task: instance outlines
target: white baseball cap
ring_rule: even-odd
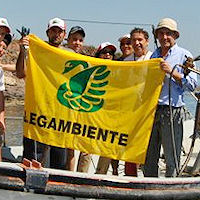
[[[101,43],[97,50],[97,52],[98,52],[105,48],[105,47],[109,47],[114,53],[116,50],[116,49],[115,45],[114,45],[109,42],[105,42]]]
[[[131,38],[130,34],[126,34],[124,35],[117,40],[120,42],[125,38],[130,39]]]
[[[0,18],[0,26],[2,26],[7,27],[9,32],[8,33],[12,32],[11,31],[11,29],[8,23],[7,19],[3,18]]]
[[[66,30],[66,26],[65,21],[61,19],[56,17],[57,18],[50,19],[49,21],[47,30],[48,30],[53,27],[58,27],[62,29],[62,30]]]

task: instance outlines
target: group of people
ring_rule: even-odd
[[[188,58],[192,56],[190,52],[178,46],[176,41],[180,35],[176,21],[170,18],[165,18],[160,20],[155,30],[154,34],[160,45],[154,52],[149,51],[148,47],[149,43],[149,35],[147,31],[141,28],[134,28],[130,33],[119,38],[120,48],[123,55],[117,61],[141,61],[153,58],[163,58],[160,64],[160,68],[166,73],[163,84],[157,107],[153,126],[146,157],[146,161],[143,167],[144,176],[149,177],[159,177],[158,164],[161,146],[163,147],[166,164],[166,177],[171,177],[176,176],[176,166],[172,144],[169,113],[169,106],[171,103],[174,129],[174,133],[176,152],[178,163],[180,166],[180,158],[183,135],[183,122],[184,108],[183,94],[186,89],[193,91],[197,85],[197,78],[196,74],[187,70]],[[50,168],[65,169],[75,171],[75,155],[73,149],[68,149],[42,144],[31,139],[24,137],[23,142],[24,149],[23,153],[23,157],[29,159],[36,159],[44,165],[47,159],[47,151],[50,156]],[[48,39],[48,44],[58,48],[63,48],[67,51],[71,51],[77,53],[81,53],[86,35],[84,29],[79,26],[72,27],[66,38],[66,22],[59,18],[54,18],[49,21],[46,32]],[[18,78],[26,78],[26,52],[29,45],[29,36],[23,35],[19,42],[20,50],[16,65],[16,73]],[[10,26],[5,18],[0,18],[0,57],[6,52],[3,51],[11,41]],[[100,156],[96,170],[96,174],[106,174],[111,163],[113,171],[113,175],[118,175],[118,167],[119,161]],[[95,57],[105,59],[116,60],[115,55],[117,48],[109,42],[103,42],[97,49]],[[3,67],[0,72],[0,127],[1,135],[5,133],[4,110],[4,102],[3,91],[5,88],[3,78]],[[88,172],[91,161],[91,155],[80,151],[77,168],[77,172]],[[137,170],[138,164],[125,162],[125,175],[130,176],[137,176]],[[169,85],[171,75],[171,98],[169,101]],[[67,48],[61,45],[65,39],[67,42]],[[194,66],[190,59],[190,66]]]

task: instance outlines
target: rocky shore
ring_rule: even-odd
[[[23,105],[24,103],[24,80],[22,79],[18,79],[15,72],[12,72],[4,71],[5,81],[5,87],[6,89],[4,93],[5,99],[5,104],[8,105]],[[19,48],[18,41],[16,40],[14,40],[9,46],[5,55],[0,58],[0,65],[3,64],[11,64],[14,66],[15,66],[19,52]]]

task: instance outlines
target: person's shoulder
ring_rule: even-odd
[[[192,55],[190,51],[182,47],[181,47],[176,44],[175,49],[175,53],[178,52],[180,54],[187,56],[192,57]]]
[[[76,52],[74,50],[68,47],[63,47],[63,49],[71,52]]]
[[[124,61],[134,61],[134,53],[131,54],[125,58],[124,57]]]
[[[160,56],[160,48],[157,48],[155,51],[151,52],[151,54],[150,58],[159,58]]]
[[[150,59],[153,53],[152,51],[148,51],[145,58],[148,59]]]

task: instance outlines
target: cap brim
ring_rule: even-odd
[[[61,30],[65,30],[65,27],[61,27],[60,25],[54,24],[51,26],[49,26],[47,30],[51,29],[53,27],[57,27],[61,29]]]
[[[0,27],[4,27],[7,28],[8,31],[6,32],[8,33],[12,32],[11,31],[10,27],[3,24],[0,24]]]
[[[76,33],[80,33],[84,38],[85,36],[85,32],[81,30],[77,30],[75,31],[71,31],[69,34],[69,36]]]
[[[109,45],[103,48],[109,48],[113,51],[115,52],[116,51],[116,47],[112,45]]]
[[[176,35],[176,39],[179,38],[180,34],[177,30],[171,30],[170,27],[165,26],[161,27],[160,27],[156,29],[155,29],[154,33],[157,39],[157,31],[163,28],[166,28],[170,30],[171,31],[175,32],[177,36]]]

